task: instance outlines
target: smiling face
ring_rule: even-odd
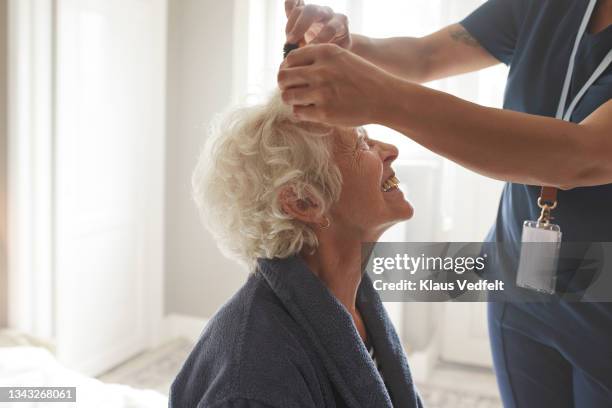
[[[339,200],[330,209],[330,215],[333,223],[352,234],[357,234],[365,240],[376,241],[384,231],[397,222],[411,218],[413,214],[413,209],[411,205],[404,197],[403,193],[397,186],[399,182],[391,165],[398,155],[398,151],[395,146],[377,141],[369,138],[365,130],[361,128],[341,129],[334,139],[333,154],[334,159],[340,170],[343,182]]]

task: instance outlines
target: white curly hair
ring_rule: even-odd
[[[222,252],[229,257],[245,263],[253,269],[258,258],[285,258],[298,253],[304,248],[315,249],[318,244],[316,236],[310,226],[286,214],[282,209],[279,200],[279,193],[287,186],[291,186],[298,199],[304,199],[308,194],[316,199],[323,214],[339,198],[342,184],[341,174],[331,155],[333,134],[336,130],[332,128],[298,121],[291,114],[290,108],[283,104],[279,94],[275,93],[266,104],[240,108],[218,118],[212,127],[192,177],[193,197],[197,205],[204,225],[210,230]]]

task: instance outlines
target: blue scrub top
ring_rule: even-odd
[[[461,22],[462,26],[487,50],[496,58],[510,67],[504,100],[504,108],[525,113],[554,117],[557,110],[570,56],[578,30],[588,5],[588,0],[489,0]],[[578,188],[558,193],[559,206],[553,211],[554,223],[560,225],[564,242],[595,242],[612,241],[612,184]],[[488,242],[513,242],[517,245],[504,245],[505,253],[489,265],[491,269],[506,276],[515,273],[518,262],[523,221],[536,220],[540,212],[537,203],[540,187],[507,182],[503,191],[496,221],[486,238]],[[568,98],[568,106],[612,46],[612,25],[597,34],[585,33],[577,52],[575,69]],[[600,106],[612,98],[612,65],[603,74],[590,88],[576,107],[571,118],[571,122],[580,122]]]

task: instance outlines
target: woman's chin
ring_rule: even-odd
[[[392,206],[391,210],[392,218],[395,222],[399,222],[408,220],[412,218],[414,214],[414,209],[410,203],[404,199],[399,201]]]
[[[381,234],[395,225],[401,222],[407,221],[413,217],[414,210],[410,203],[406,201],[400,207],[396,207],[391,210],[388,214],[385,221],[381,222],[377,229]]]
[[[412,218],[414,214],[414,210],[413,210],[412,206],[408,205],[401,209],[401,211],[398,210],[395,219],[395,223],[400,223],[398,222],[406,221]]]
[[[403,221],[408,220],[412,218],[414,214],[414,209],[410,203],[406,202],[406,205],[404,210],[403,219],[402,218]]]
[[[399,221],[403,221],[412,218],[414,211],[412,206],[406,199],[402,190],[398,188],[391,190],[392,191],[382,193],[388,206],[389,206],[394,215],[397,215]]]

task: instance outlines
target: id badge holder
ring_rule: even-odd
[[[517,286],[546,294],[554,294],[557,280],[557,270],[562,234],[559,226],[551,223],[550,211],[556,207],[556,201],[551,205],[543,204],[539,198],[538,205],[543,209],[538,221],[525,221],[523,225],[521,250],[516,282]]]

